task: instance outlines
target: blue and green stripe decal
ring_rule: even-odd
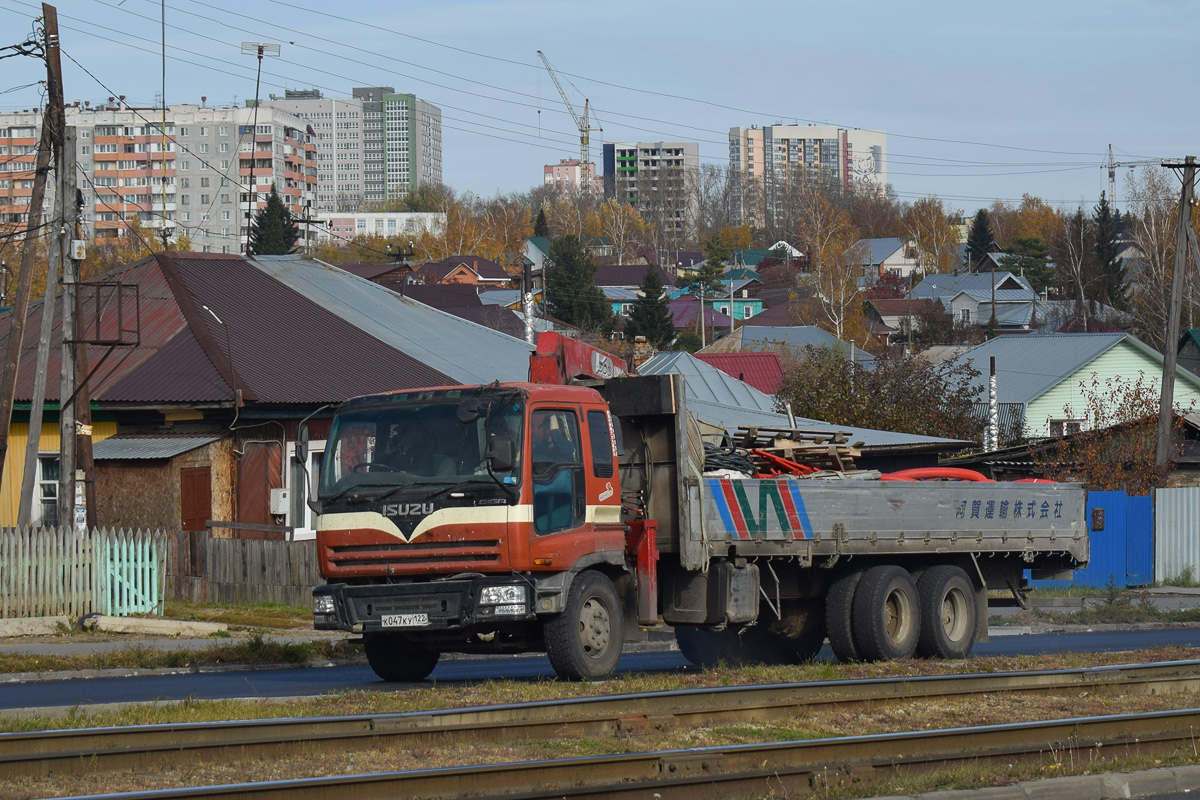
[[[707,481],[711,496],[726,531],[733,538],[746,540],[757,538],[785,538],[788,533],[797,539],[812,538],[812,527],[797,482],[789,480],[734,480],[710,477]],[[753,487],[757,494],[757,513],[750,495],[754,490],[748,490],[747,486]],[[772,513],[779,526],[770,525]]]

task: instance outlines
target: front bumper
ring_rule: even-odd
[[[314,588],[314,627],[319,630],[339,630],[357,632],[393,631],[398,632],[456,631],[503,622],[518,622],[533,618],[531,607],[533,588],[523,581],[506,578],[473,577],[450,580],[393,584],[370,584],[366,585],[326,584]],[[523,602],[483,603],[486,589],[494,593],[495,587],[522,587],[525,598]]]

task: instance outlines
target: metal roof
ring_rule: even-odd
[[[857,244],[866,246],[869,250],[869,264],[878,265],[904,246],[903,240],[897,237],[882,237],[878,238],[860,239]]]
[[[639,374],[682,374],[685,378],[689,404],[694,400],[768,412],[774,410],[774,401],[772,397],[706,363],[686,352],[664,351],[654,355],[638,368]]]
[[[478,293],[478,297],[481,303],[485,305],[497,305],[508,306],[522,300],[522,294],[520,290],[512,289],[489,289]]]
[[[986,391],[990,358],[995,356],[997,367],[997,394],[999,402],[1028,404],[1063,381],[1072,374],[1123,341],[1128,341],[1148,353],[1155,352],[1126,333],[1086,333],[1076,334],[998,336],[959,355],[956,360],[969,360],[981,373],[972,384]]]
[[[259,257],[255,263],[266,274],[342,318],[365,333],[457,383],[480,384],[495,381],[519,381],[527,379],[529,355],[534,348],[521,340],[430,307],[320,262],[296,256]]]
[[[769,395],[775,395],[784,380],[782,370],[777,354],[770,352],[735,352],[731,353],[695,353],[695,358]]]
[[[648,271],[653,270],[659,277],[664,286],[676,286],[676,277],[659,266],[635,265],[602,265],[596,267],[593,277],[593,281],[599,288],[612,287],[637,288],[641,285]]]
[[[222,436],[178,436],[132,437],[116,436],[97,442],[93,445],[93,460],[133,460],[168,459],[220,440]]]
[[[741,344],[743,348],[758,348],[781,344],[799,348],[809,345],[816,347],[827,347],[848,352],[850,345],[816,326],[790,326],[784,327],[762,326],[744,326],[738,329],[741,333]],[[854,350],[855,360],[861,362],[874,362],[874,356],[856,346]]]

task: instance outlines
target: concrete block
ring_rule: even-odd
[[[64,616],[0,619],[0,638],[6,637],[55,635],[60,633],[60,628],[70,630],[71,624],[68,618]]]
[[[90,629],[118,633],[165,636],[202,637],[228,630],[228,625],[223,623],[171,620],[155,618],[119,617],[99,615],[88,618],[85,624]]]

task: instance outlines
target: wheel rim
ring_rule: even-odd
[[[955,642],[960,641],[966,635],[967,615],[967,599],[961,590],[957,588],[951,588],[943,599],[941,619],[943,631],[948,639]]]
[[[909,598],[903,591],[893,590],[889,594],[885,603],[884,611],[885,617],[885,629],[888,639],[894,643],[902,643],[910,636],[912,628],[912,608]]]
[[[608,648],[611,637],[611,625],[608,607],[599,598],[591,597],[582,605],[580,616],[580,640],[582,644],[584,653],[593,658],[601,656]]]

